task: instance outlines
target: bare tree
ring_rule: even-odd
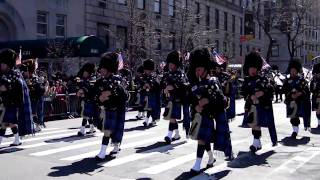
[[[304,43],[298,41],[304,36],[306,31],[312,30],[316,30],[318,27],[318,25],[309,20],[307,17],[311,15],[311,10],[315,0],[291,0],[289,1],[283,1],[277,12],[279,18],[280,26],[278,26],[279,30],[287,37],[287,46],[290,57],[292,59],[294,58],[298,49],[303,47]]]

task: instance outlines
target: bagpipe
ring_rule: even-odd
[[[247,118],[248,125],[251,127],[255,127],[258,123],[258,113],[257,106],[259,103],[259,99],[253,100],[252,101],[251,96],[255,95],[257,92],[262,91],[264,92],[263,87],[255,81],[251,81],[251,82],[247,84],[251,85],[250,90],[246,98],[245,109],[248,113]]]
[[[162,84],[163,90],[165,97],[165,101],[167,105],[166,107],[163,115],[165,120],[170,120],[173,109],[173,103],[181,103],[182,93],[184,92],[179,92],[179,89],[183,87],[180,87],[186,82],[183,80],[183,76],[182,73],[169,73],[165,75]],[[171,86],[171,87],[169,90],[168,87]]]
[[[150,96],[155,89],[154,90],[155,83],[157,83],[156,77],[152,76],[145,76],[142,78],[141,85],[141,91],[140,91],[143,95],[144,96],[143,105],[143,109],[146,111],[148,111],[152,110],[150,103]]]
[[[198,101],[205,97],[207,98],[211,96],[211,98],[209,98],[209,101],[214,99],[215,97],[214,93],[212,91],[211,85],[199,84],[200,85],[193,86],[191,90],[194,97],[196,97],[197,102]],[[190,129],[188,133],[191,139],[196,140],[197,140],[198,134],[201,126],[202,120],[202,113],[196,113],[194,114]],[[209,117],[212,115],[208,114]],[[208,112],[211,113],[212,113],[212,111]],[[210,108],[213,109],[215,108]]]
[[[287,95],[286,102],[285,102],[287,105],[287,117],[290,118],[297,118],[298,116],[298,104],[297,99],[293,99],[292,96],[294,94],[298,92],[297,89],[293,88]]]

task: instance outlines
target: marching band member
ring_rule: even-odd
[[[190,55],[190,68],[188,74],[191,86],[192,108],[192,112],[193,121],[189,132],[191,139],[198,140],[197,154],[197,158],[195,163],[190,172],[192,176],[200,173],[202,159],[205,149],[209,156],[207,167],[212,167],[215,161],[211,148],[211,143],[214,142],[214,149],[224,151],[226,155],[231,156],[231,151],[232,151],[229,127],[227,120],[219,117],[221,116],[225,116],[225,111],[226,99],[223,94],[222,90],[217,79],[209,76],[210,60],[210,54],[207,48],[201,48],[193,51]]]
[[[252,130],[252,134],[254,138],[253,143],[250,147],[251,152],[254,153],[262,148],[261,141],[260,142],[261,134],[261,127],[268,127],[272,142],[273,146],[277,146],[277,136],[275,128],[273,109],[272,104],[273,92],[273,88],[269,81],[266,77],[259,75],[259,71],[261,71],[263,61],[260,55],[255,52],[253,52],[246,56],[244,65],[243,70],[246,76],[242,87],[242,91],[245,101],[245,109],[247,112],[247,122],[249,126]]]
[[[80,70],[78,74],[78,78],[76,79],[77,83],[77,90],[78,88],[77,95],[81,101],[81,115],[83,118],[81,128],[79,132],[78,131],[78,136],[83,136],[87,133],[85,131],[87,123],[88,122],[90,126],[90,134],[92,134],[96,132],[94,127],[93,120],[95,118],[96,112],[96,106],[94,98],[94,87],[95,77],[93,76],[95,72],[95,65],[90,63],[86,63]]]
[[[163,90],[166,101],[166,106],[165,111],[163,115],[165,120],[169,120],[169,126],[168,133],[164,138],[167,144],[169,144],[173,141],[179,140],[181,138],[179,132],[177,119],[181,119],[181,113],[183,100],[186,96],[184,95],[188,85],[186,76],[179,67],[181,66],[180,55],[179,51],[174,51],[169,53],[167,57],[166,62],[168,66],[169,71],[165,73],[161,82],[161,86]],[[174,131],[175,133],[174,137],[172,137]]]
[[[20,71],[23,73],[23,76],[27,83],[29,89],[29,93],[30,97],[32,110],[33,120],[35,122],[36,126],[36,131],[41,131],[41,127],[39,127],[44,125],[43,118],[42,120],[41,116],[43,113],[43,108],[41,108],[42,104],[41,105],[41,100],[43,97],[46,90],[45,85],[45,83],[42,78],[39,77],[35,72],[36,72],[37,64],[36,60],[30,59],[29,60],[25,60],[20,67]]]
[[[153,72],[155,67],[154,61],[150,59],[144,61],[143,66],[144,72],[142,80],[142,87],[141,94],[144,99],[143,102],[144,110],[147,111],[147,115],[143,123],[144,126],[149,126],[149,122],[150,116],[152,119],[152,125],[156,125],[156,121],[160,119],[161,108],[160,99],[160,86],[159,81],[157,77]]]
[[[9,146],[17,146],[21,145],[20,135],[22,136],[34,133],[32,121],[32,113],[29,92],[28,88],[20,72],[14,69],[16,64],[17,54],[13,50],[9,49],[5,49],[0,52],[1,77],[0,78],[0,105],[1,109],[0,113],[0,145],[5,134],[6,128],[10,127],[14,135],[14,142]]]
[[[120,144],[122,140],[124,128],[125,114],[126,108],[127,94],[120,76],[116,75],[118,68],[119,61],[118,60],[118,55],[115,53],[106,53],[102,55],[99,67],[100,71],[101,78],[97,80],[95,85],[96,95],[96,99],[99,103],[101,112],[100,115],[102,121],[99,123],[98,127],[104,134],[102,141],[101,149],[99,153],[96,157],[97,160],[103,160],[106,155],[106,150],[108,145],[111,137],[114,148],[111,154],[119,153],[117,152],[120,151]]]
[[[289,118],[293,128],[293,132],[291,136],[292,138],[296,139],[299,131],[299,127],[300,121],[299,117],[303,117],[305,130],[310,129],[310,120],[307,115],[311,112],[310,103],[310,93],[307,81],[305,80],[303,76],[299,74],[302,70],[302,64],[297,60],[292,60],[289,64],[287,71],[290,77],[286,79],[284,83],[283,88],[285,95],[285,103],[287,107],[287,117]]]
[[[312,94],[312,110],[315,111],[316,111],[316,116],[318,120],[318,124],[317,128],[320,129],[320,63],[313,65],[313,70],[312,72],[313,76],[312,80],[310,84],[310,90]]]
[[[137,75],[135,77],[134,82],[137,96],[137,103],[139,107],[138,108],[138,115],[136,117],[137,119],[141,119],[145,118],[145,113],[143,105],[142,106],[144,99],[143,101],[143,96],[142,96],[140,91],[142,90],[143,78],[143,76],[144,70],[142,65],[138,67],[137,71]]]

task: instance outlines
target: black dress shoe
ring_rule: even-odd
[[[212,168],[213,167],[215,162],[216,162],[216,159],[214,159],[213,163],[209,164],[207,164],[206,169]]]
[[[200,171],[198,171],[191,169],[189,173],[191,177],[192,176],[193,177],[198,175],[202,172]]]
[[[85,135],[80,132],[78,132],[77,135],[79,136],[83,136]]]
[[[294,131],[291,136],[291,138],[296,139],[297,135],[296,131],[295,133]]]
[[[22,145],[21,141],[19,144],[10,144],[10,147],[14,147]]]
[[[179,137],[175,137],[177,138],[173,137],[172,140],[172,141],[176,141],[181,139],[180,135]]]
[[[172,141],[167,135],[164,139],[167,144],[171,144]]]
[[[95,156],[95,160],[99,162],[105,160],[99,157],[99,156]]]

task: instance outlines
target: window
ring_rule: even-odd
[[[236,49],[234,41],[232,44],[232,56],[235,57],[236,53]]]
[[[196,23],[199,24],[200,24],[200,3],[199,2],[195,2],[196,8],[196,13],[195,11],[196,17]]]
[[[161,0],[155,0],[154,3],[154,12],[160,14],[161,14]]]
[[[279,57],[279,45],[273,45],[272,48],[271,56],[274,57]]]
[[[59,37],[65,37],[66,35],[66,16],[64,15],[56,15],[56,36]]]
[[[161,30],[158,30],[157,28],[155,35],[156,42],[155,40],[156,44],[156,48],[154,49],[158,50],[161,50],[162,46],[161,48]]]
[[[215,29],[219,29],[219,23],[220,25],[219,18],[220,18],[219,15],[219,11],[217,8],[215,11]]]
[[[170,33],[169,45],[169,49],[171,50],[175,50],[175,33]]]
[[[240,56],[243,56],[243,45],[238,46],[240,47]]]
[[[107,49],[111,48],[110,47],[109,41],[111,40],[109,40],[110,36],[109,33],[110,29],[109,31],[109,26],[108,24],[98,23],[97,26],[97,35],[105,44]]]
[[[227,42],[223,42],[223,52],[226,53],[227,53],[228,49],[227,46]]]
[[[259,25],[259,39],[261,39],[261,27]]]
[[[224,12],[224,30],[227,31],[228,31],[228,13],[226,12]]]
[[[206,26],[210,26],[210,6],[206,6]]]
[[[243,18],[240,18],[240,35],[243,35]]]
[[[174,11],[175,9],[175,1],[173,0],[168,0],[168,7],[169,13],[168,11],[169,15],[169,16],[174,17],[175,15]]]
[[[107,5],[106,0],[99,0],[98,2],[98,6],[101,8],[106,8],[106,3]]]
[[[188,0],[182,0],[182,8],[187,8],[188,2]]]
[[[216,40],[215,43],[215,48],[218,53],[219,51],[219,40]]]
[[[145,0],[137,0],[137,8],[143,10],[145,9]]]
[[[40,38],[47,38],[48,36],[48,13],[46,12],[38,11],[37,14],[37,36]]]
[[[118,4],[127,5],[127,0],[117,0]]]
[[[235,29],[236,23],[236,19],[235,15],[232,15],[232,33],[236,33],[235,30],[236,32],[236,27]]]
[[[242,7],[243,0],[239,0],[239,6]]]
[[[122,26],[117,26],[117,32],[116,36],[117,34],[116,38],[117,38],[116,44],[116,48],[121,49],[126,49],[127,47],[127,28]]]

